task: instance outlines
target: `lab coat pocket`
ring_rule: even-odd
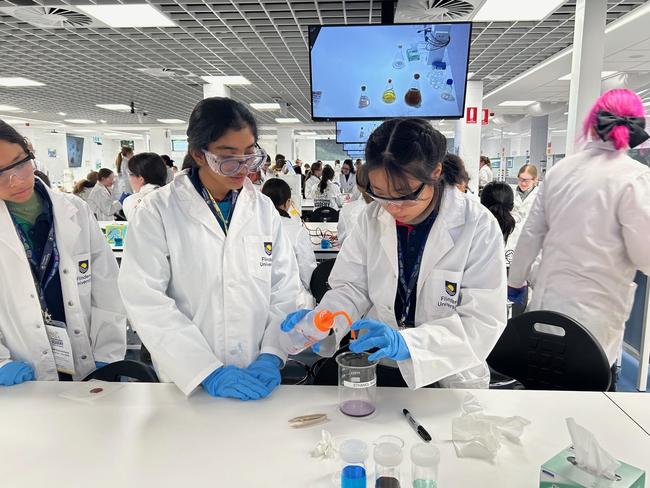
[[[445,316],[454,311],[461,301],[460,293],[462,272],[441,270],[437,270],[432,272],[428,279],[429,284],[428,289],[432,291],[433,296],[434,310],[436,310],[437,314]]]
[[[261,280],[270,282],[273,259],[273,244],[271,236],[247,236],[244,238],[245,246],[245,250],[247,257],[248,270],[251,275]]]
[[[91,289],[92,271],[90,253],[81,253],[73,256],[73,265],[75,268],[77,288],[80,296],[90,294]]]

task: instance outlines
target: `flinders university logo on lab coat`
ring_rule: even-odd
[[[272,243],[270,242],[264,242],[264,248],[266,255],[271,256],[272,254]]]
[[[89,266],[89,261],[87,260],[83,260],[78,263],[79,268],[79,272],[82,274],[86,274],[88,272]]]
[[[457,291],[457,283],[449,282],[450,281],[445,281],[445,289],[447,294],[452,297],[456,295]]]

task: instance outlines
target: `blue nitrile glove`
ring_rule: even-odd
[[[313,310],[307,309],[301,309],[296,311],[289,314],[283,321],[280,326],[281,330],[284,332],[288,332],[292,330],[306,315]]]
[[[110,363],[98,361],[95,361],[96,369],[99,369],[109,364]]]
[[[206,378],[202,383],[203,388],[211,395],[217,397],[225,397],[236,398],[242,400],[256,400],[266,397],[271,392],[268,388],[244,369],[239,368],[232,366],[224,366],[217,369]]]
[[[508,300],[514,303],[522,305],[526,305],[525,302],[525,297],[527,289],[527,286],[519,288],[515,288],[508,286],[508,291],[507,296]]]
[[[9,386],[20,384],[26,381],[31,381],[35,380],[35,374],[33,369],[28,363],[17,361],[11,361],[0,368],[0,385]]]
[[[124,192],[120,195],[120,196],[118,200],[120,204],[123,204],[125,199],[132,194]]]
[[[410,358],[410,352],[402,335],[396,330],[383,323],[373,320],[367,319],[363,319],[356,322],[352,325],[351,330],[366,330],[366,332],[350,343],[349,350],[356,353],[367,351],[374,348],[379,348],[379,350],[369,356],[369,361],[375,361],[384,358],[388,358],[396,361],[405,360]]]
[[[283,366],[283,362],[279,357],[272,354],[264,353],[259,355],[257,359],[249,365],[246,369],[251,375],[265,385],[269,390],[269,392],[273,391],[281,382],[281,377],[280,370]]]

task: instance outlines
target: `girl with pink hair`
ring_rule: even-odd
[[[637,269],[650,275],[650,168],[629,157],[625,152],[650,138],[645,131],[645,115],[642,102],[634,92],[624,89],[615,89],[605,93],[596,101],[584,123],[583,138],[588,142],[581,151],[564,159],[548,171],[517,245],[509,276],[509,299],[521,303],[533,264],[542,252],[533,288],[534,292],[527,310],[551,310],[570,316],[590,331],[601,345],[611,365],[615,364],[622,344],[625,323],[629,315],[635,292],[634,277]]]

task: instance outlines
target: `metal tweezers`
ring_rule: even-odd
[[[327,414],[310,414],[293,418],[288,421],[291,427],[295,428],[299,428],[317,424],[318,423],[328,420]]]

